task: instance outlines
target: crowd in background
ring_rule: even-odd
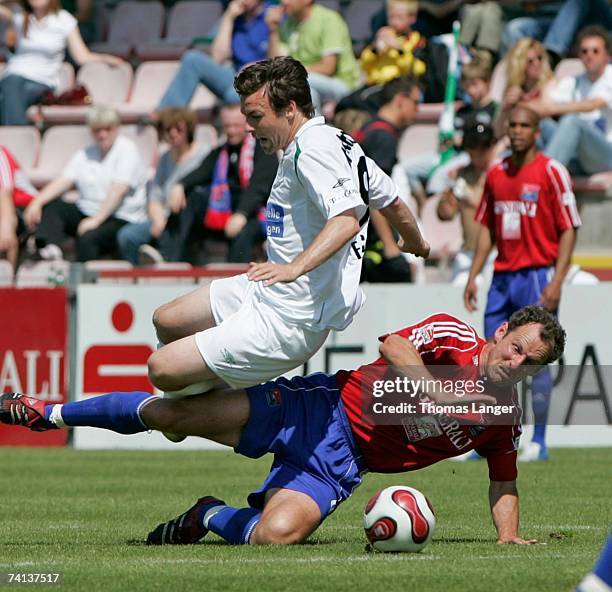
[[[488,168],[507,148],[504,139],[508,115],[516,105],[527,105],[541,117],[539,149],[568,167],[574,175],[605,175],[612,170],[612,67],[609,63],[612,4],[607,0],[566,0],[554,2],[520,2],[452,0],[388,0],[372,18],[371,38],[364,43],[356,41],[341,14],[311,0],[281,0],[278,6],[259,0],[230,0],[212,34],[213,41],[208,48],[186,50],[179,68],[156,109],[142,122],[155,124],[166,147],[151,175],[133,140],[120,134],[120,116],[114,108],[93,105],[87,116],[92,144],[75,153],[59,176],[37,192],[0,136],[0,251],[15,266],[25,258],[82,260],[122,258],[136,265],[168,261],[202,262],[211,244],[221,246],[225,261],[245,263],[264,256],[266,200],[276,174],[278,158],[264,154],[248,131],[233,84],[234,76],[246,63],[288,53],[307,67],[316,112],[354,136],[366,153],[406,188],[406,198],[417,214],[432,197],[438,200],[438,216],[445,221],[460,215],[464,236],[462,249],[454,258],[453,280],[460,282],[474,248],[476,227],[474,216]],[[67,56],[78,66],[95,61],[118,65],[122,58],[87,48],[97,37],[93,0],[22,0],[21,4],[0,0],[4,52],[7,62],[0,79],[0,125],[27,125],[29,108],[57,90],[60,66]],[[420,103],[441,103],[444,98],[452,24],[460,20],[460,79],[452,138],[445,138],[437,150],[398,160],[398,145],[402,134],[416,119]],[[410,281],[415,267],[399,252],[390,226],[373,215],[364,271],[366,281]],[[223,140],[210,151],[193,139],[198,116],[187,107],[200,84],[206,86],[220,101],[215,119]],[[491,75],[499,62],[505,63],[505,87],[500,104],[491,98]],[[554,68],[568,55],[581,59],[583,73],[558,79]],[[63,198],[76,189],[76,200]]]

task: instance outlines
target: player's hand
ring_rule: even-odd
[[[400,238],[398,242],[398,247],[402,252],[415,254],[414,255],[425,259],[429,256],[430,252],[430,245],[426,240],[422,239],[418,245],[409,244],[405,242],[403,238]]]
[[[467,283],[465,288],[463,297],[464,301],[464,306],[468,312],[473,312],[477,310],[477,305],[478,301],[477,296],[478,291],[476,283],[473,279]]]
[[[177,214],[187,206],[186,197],[183,185],[179,184],[175,184],[170,190],[168,200],[168,205],[172,213]]]
[[[241,15],[245,12],[245,8],[244,4],[242,0],[233,0],[227,5],[226,13],[234,19]]]
[[[269,262],[261,263],[257,263],[251,262],[247,275],[248,279],[252,281],[263,281],[264,286],[271,286],[277,283],[289,283],[296,280],[301,274],[295,265],[291,264],[277,264]]]
[[[23,216],[25,223],[30,230],[34,230],[40,222],[42,215],[42,207],[35,201],[33,201],[25,208]]]
[[[100,221],[94,217],[89,217],[82,219],[77,228],[77,235],[82,236],[88,232],[94,230],[100,226],[101,221]]]
[[[503,99],[503,103],[506,108],[512,107],[518,104],[524,94],[520,86],[516,85],[510,87],[506,92]]]
[[[268,27],[271,32],[275,32],[280,24],[284,16],[284,10],[282,6],[275,6],[269,8],[266,13],[265,18],[266,23]]]
[[[224,232],[227,238],[233,239],[239,234],[247,223],[247,217],[243,214],[239,212],[236,212],[229,218],[224,229]]]
[[[535,539],[527,539],[527,540],[517,536],[512,537],[503,538],[499,538],[497,542],[499,544],[508,544],[527,545],[542,544],[546,543],[540,543]]]
[[[552,312],[558,310],[561,294],[561,283],[551,282],[543,289],[540,298],[540,303],[543,307]]]

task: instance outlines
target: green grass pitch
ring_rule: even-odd
[[[151,527],[185,510],[201,494],[215,494],[233,505],[244,505],[245,495],[265,478],[270,459],[253,462],[228,452],[90,452],[70,450],[2,449],[0,519],[0,572],[64,571],[62,590],[196,591],[340,591],[497,592],[570,591],[592,566],[611,522],[610,489],[612,466],[610,449],[552,450],[550,462],[521,465],[519,480],[523,536],[537,538],[545,544],[529,547],[496,545],[487,503],[487,474],[485,462],[454,463],[447,461],[421,471],[399,475],[368,475],[351,500],[342,505],[304,545],[292,547],[230,547],[212,533],[201,544],[184,547],[146,547],[142,541]],[[363,505],[379,487],[404,483],[418,488],[429,497],[437,513],[437,529],[432,543],[420,554],[384,554],[367,552],[361,522]]]

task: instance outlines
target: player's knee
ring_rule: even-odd
[[[158,337],[161,342],[165,344],[169,343],[174,340],[172,329],[173,325],[173,318],[174,314],[172,305],[171,303],[165,304],[159,307],[154,311],[153,318],[153,323]]]
[[[281,515],[268,517],[257,525],[252,542],[256,544],[264,544],[287,545],[300,543],[305,540],[308,535],[309,529],[305,529],[303,524],[298,524],[297,521]]]
[[[150,356],[148,362],[148,375],[151,382],[155,387],[163,391],[170,391],[178,389],[176,378],[172,375],[172,365],[165,354],[161,351],[157,351]]]

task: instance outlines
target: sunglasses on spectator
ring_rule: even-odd
[[[537,62],[541,62],[543,60],[543,56],[539,55],[526,59],[528,64],[532,64]]]

